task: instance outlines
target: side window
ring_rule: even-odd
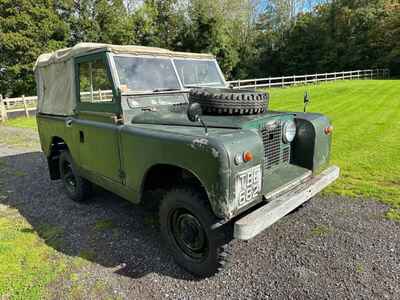
[[[106,66],[103,60],[98,59],[90,62],[85,62],[79,63],[79,81],[80,97],[80,101],[86,103],[95,103],[112,102],[113,100],[112,85],[107,75],[107,71]]]

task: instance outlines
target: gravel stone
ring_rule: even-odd
[[[114,297],[125,299],[227,299],[388,299],[400,299],[400,224],[383,218],[388,207],[375,201],[365,199],[361,200],[339,197],[314,198],[298,211],[287,216],[255,238],[247,242],[233,241],[230,245],[233,256],[227,269],[211,278],[198,280],[178,267],[164,248],[160,240],[160,234],[156,224],[149,224],[149,219],[156,216],[100,188],[88,202],[80,205],[67,199],[60,182],[49,180],[46,161],[37,144],[30,148],[14,148],[0,143],[0,160],[6,164],[7,171],[0,171],[0,179],[10,192],[0,200],[0,204],[15,208],[43,238],[42,225],[49,224],[61,229],[62,235],[59,241],[49,240],[44,242],[66,257],[84,257],[89,262],[72,270],[79,278],[80,295],[86,299]],[[52,298],[57,299],[67,298],[73,283],[67,273],[50,287]],[[96,222],[110,220],[112,227],[96,229]],[[0,136],[8,129],[0,128]]]

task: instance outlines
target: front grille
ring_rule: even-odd
[[[290,159],[290,145],[283,144],[282,137],[282,130],[283,124],[280,120],[275,122],[266,124],[260,129],[262,135],[264,150],[264,169],[272,169],[281,164],[285,163],[289,163]]]

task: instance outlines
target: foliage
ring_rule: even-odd
[[[328,188],[327,192],[347,196],[369,198],[373,198],[390,205],[395,209],[400,209],[400,192],[399,188],[400,182],[400,158],[397,153],[400,146],[398,135],[400,128],[400,97],[398,91],[398,81],[393,80],[389,81],[367,80],[363,81],[347,81],[313,86],[271,90],[271,101],[272,109],[278,110],[301,111],[303,107],[303,101],[304,89],[309,90],[312,99],[309,108],[309,112],[320,112],[329,116],[333,123],[334,128],[332,156],[331,163],[339,165],[341,169],[341,177],[334,185]]]
[[[291,23],[285,22],[283,26],[273,27],[267,11],[261,19],[259,26],[265,30],[264,34],[259,37],[261,41],[270,40],[260,56],[260,65],[266,66],[262,74],[267,75],[318,73],[358,69],[390,67],[394,73],[400,73],[400,57],[399,53],[400,29],[400,5],[390,0],[356,1],[339,0],[321,4],[308,11],[299,13]]]
[[[66,45],[65,41],[69,34],[68,25],[60,18],[55,9],[55,4],[53,0],[0,0],[0,51],[1,55],[0,60],[0,93],[12,96],[19,96],[23,94],[29,95],[33,93],[35,84],[32,70],[36,58],[42,53],[57,49],[62,48]]]

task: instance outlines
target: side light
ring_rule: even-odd
[[[333,133],[333,126],[327,126],[329,127],[324,128],[324,133],[327,135],[329,135]]]
[[[243,161],[246,162],[253,160],[253,154],[249,151],[245,151],[243,154]]]

